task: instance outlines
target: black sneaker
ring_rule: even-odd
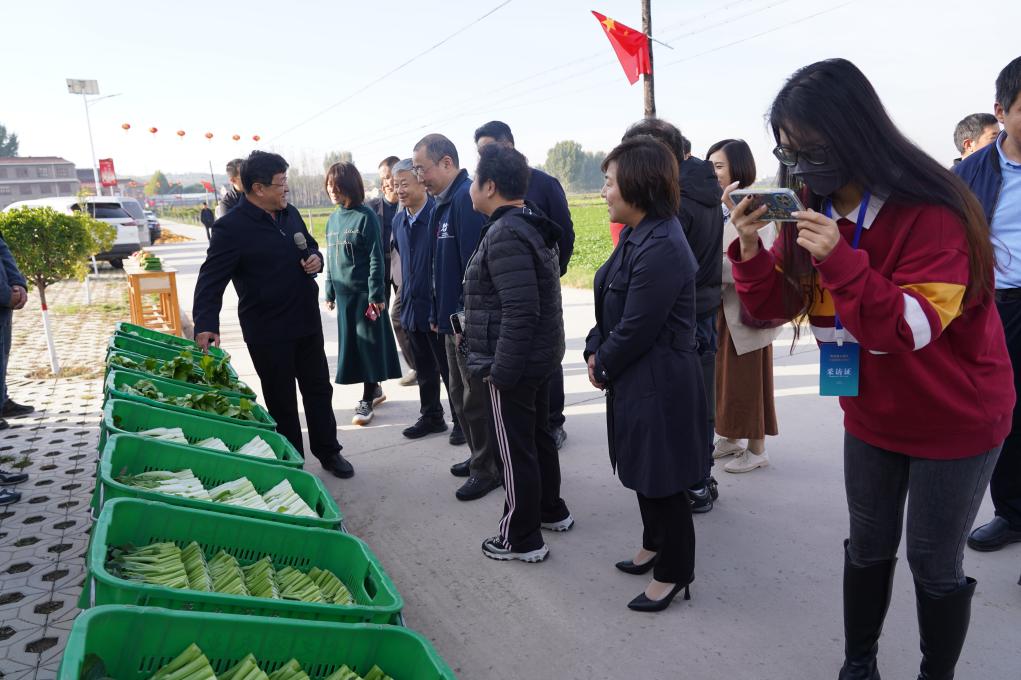
[[[27,405],[19,404],[10,399],[7,399],[0,413],[4,417],[19,417],[34,412],[34,407]]]
[[[512,550],[504,542],[500,536],[494,536],[484,541],[482,545],[482,551],[484,555],[492,559],[501,561],[518,560],[528,563],[536,563],[545,560],[549,554],[549,548],[544,544],[539,548],[531,551],[523,552],[516,552]]]
[[[352,419],[352,424],[360,426],[368,425],[373,420],[373,406],[370,402],[361,400],[355,410],[355,414]]]
[[[377,388],[373,394],[372,402],[371,404],[373,408],[385,402],[387,398],[385,394],[383,393],[381,385],[377,384]]]
[[[450,469],[451,474],[457,477],[468,477],[470,474],[470,458],[462,462],[452,465]]]
[[[2,489],[0,492],[0,506],[4,506],[18,502],[21,498],[21,493],[7,489]]]
[[[447,430],[447,424],[442,420],[434,420],[421,416],[415,424],[405,429],[402,433],[406,438],[413,439],[417,439],[431,434],[443,432]]]
[[[10,426],[5,419],[1,418],[0,419],[0,430],[5,430],[10,428]]]
[[[455,418],[449,438],[450,445],[457,446],[464,445],[466,442],[466,438],[458,421]]]
[[[711,497],[714,502],[719,498],[718,482],[714,477],[710,476],[707,484]]]
[[[4,486],[15,485],[28,480],[28,473],[18,472],[9,472],[4,470],[0,470],[0,486]]]
[[[694,489],[688,489],[687,493],[691,507],[691,512],[695,514],[702,514],[707,513],[713,509],[713,499],[710,491],[708,485],[703,485]]]
[[[457,499],[463,501],[469,501],[481,498],[502,485],[502,481],[498,479],[488,479],[476,476],[472,476],[454,493]]]
[[[354,476],[354,469],[348,460],[338,453],[336,456],[322,463],[323,468],[338,478],[346,479]]]
[[[566,441],[567,437],[565,430],[561,427],[557,427],[551,431],[557,450],[560,450],[564,445]]]

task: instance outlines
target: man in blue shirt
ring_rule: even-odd
[[[997,263],[996,278],[996,303],[1004,328],[1008,349],[1014,369],[1014,389],[1021,396],[1021,56],[1006,66],[997,77],[994,113],[1004,128],[994,143],[965,158],[954,170],[973,190],[981,202],[990,225]],[[1004,444],[990,483],[990,492],[996,514],[992,520],[974,530],[968,538],[969,547],[982,551],[995,551],[1012,542],[1021,542],[1021,398],[1013,412],[1013,427]]]

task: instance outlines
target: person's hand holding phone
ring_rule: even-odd
[[[746,196],[731,209],[731,220],[739,234],[742,261],[748,260],[756,256],[760,249],[759,230],[769,223],[759,218],[767,212],[768,206],[764,205],[752,209],[754,199],[750,196]],[[733,189],[732,185],[727,188],[727,197]]]
[[[841,239],[838,225],[834,220],[821,213],[809,209],[795,212],[791,214],[798,219],[796,226],[798,230],[797,244],[809,252],[819,262],[823,261],[830,255]]]

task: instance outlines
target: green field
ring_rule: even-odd
[[[561,280],[564,286],[591,288],[595,272],[608,257],[612,249],[606,204],[598,194],[580,194],[569,196],[569,204],[576,235],[575,247],[567,275]],[[325,224],[334,208],[306,208],[300,210],[312,235],[321,243],[325,243]]]

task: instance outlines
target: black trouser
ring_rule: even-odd
[[[653,573],[656,580],[664,583],[687,584],[694,579],[695,535],[690,504],[686,493],[682,492],[671,496],[659,498],[649,498],[638,492],[637,495],[644,528],[643,537],[643,549],[658,553]]]
[[[565,405],[564,377],[562,364],[554,370],[549,380],[549,423],[550,429],[563,428],[565,421],[564,411]]]
[[[549,428],[548,401],[548,380],[538,384],[521,381],[514,389],[500,390],[488,382],[491,406],[489,416],[501,459],[505,493],[504,515],[500,523],[500,535],[515,552],[526,552],[540,548],[544,543],[540,528],[541,522],[556,522],[567,518],[569,511],[560,494],[561,479],[558,453]]]
[[[700,363],[702,370],[707,401],[708,431],[705,454],[706,460],[705,469],[710,472],[714,464],[713,454],[714,444],[716,401],[715,403],[716,360],[718,345],[717,322],[717,312],[722,313],[721,309],[700,318],[696,322],[696,338]]]
[[[420,412],[423,417],[436,420],[443,420],[444,412],[440,400],[440,381],[446,387],[449,383],[449,375],[443,339],[439,334],[431,331],[412,331],[407,332],[415,362],[420,399]],[[454,406],[448,394],[448,400],[453,411]],[[453,413],[452,418],[457,416]]]
[[[416,366],[413,352],[410,342],[409,334],[404,328],[400,321],[401,305],[401,299],[400,288],[394,284],[394,292],[391,305],[391,282],[385,286],[386,292],[386,300],[390,313],[391,322],[395,337],[405,362],[411,370],[415,370]]]
[[[1013,413],[1013,426],[1004,444],[990,482],[990,493],[994,506],[995,514],[1007,520],[1013,530],[1021,531],[1021,398],[1019,398]],[[1021,396],[1021,289],[1014,289],[1008,294],[1003,291],[997,291],[997,306],[1005,333],[1008,352],[1013,366],[1013,376],[1015,391]]]
[[[337,438],[337,426],[332,404],[332,389],[322,333],[291,341],[265,344],[248,344],[248,350],[262,385],[263,396],[269,413],[277,421],[277,428],[303,455],[304,449],[297,405],[296,383],[301,392],[308,429],[309,443],[312,454],[321,461],[329,460],[342,449]]]

